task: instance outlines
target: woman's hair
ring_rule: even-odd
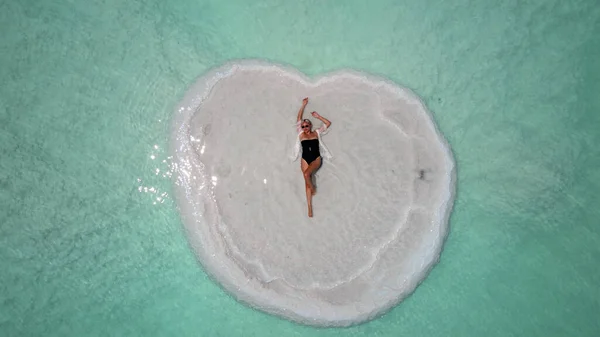
[[[303,122],[306,122],[310,124],[311,126],[312,124],[312,122],[308,119],[303,119],[302,123]]]

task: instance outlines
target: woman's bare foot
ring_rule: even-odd
[[[308,212],[308,216],[312,218],[313,216],[312,207],[309,207]]]

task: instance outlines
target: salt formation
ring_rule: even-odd
[[[352,71],[341,71],[311,80],[294,69],[256,61],[245,61],[226,65],[207,74],[195,83],[176,110],[173,122],[172,143],[176,199],[190,242],[207,272],[239,300],[263,311],[305,324],[321,326],[348,326],[369,320],[391,308],[412,292],[438,260],[448,229],[448,219],[454,196],[455,167],[450,150],[421,101],[411,92],[385,80]],[[310,97],[305,116],[317,127],[321,124],[307,113],[315,110],[333,122],[328,134],[323,136],[334,157],[325,161],[316,175],[317,194],[313,198],[314,218],[307,218],[304,183],[299,162],[288,159],[295,141],[295,119],[302,97]]]

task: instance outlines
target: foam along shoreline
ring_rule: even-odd
[[[205,269],[220,285],[239,300],[260,310],[304,324],[319,326],[347,326],[364,322],[384,313],[414,291],[438,260],[448,229],[448,219],[453,205],[455,186],[455,165],[450,149],[421,100],[412,92],[386,80],[350,70],[344,70],[311,79],[292,68],[254,60],[226,64],[205,74],[189,89],[174,113],[171,140],[176,201],[191,245]],[[305,114],[318,126],[308,112],[316,110],[334,123],[325,138],[334,158],[325,162],[316,177],[318,192],[313,200],[315,217],[308,219],[300,163],[288,160],[295,140],[295,119],[301,100],[305,95],[311,98]]]

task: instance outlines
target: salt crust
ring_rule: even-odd
[[[226,64],[205,74],[187,92],[174,113],[171,140],[176,201],[191,244],[205,270],[235,298],[258,309],[299,323],[317,326],[349,326],[370,320],[387,311],[411,294],[438,261],[446,235],[455,192],[455,165],[450,149],[421,100],[409,90],[384,79],[350,70],[343,70],[311,79],[290,67],[253,60],[246,60]],[[335,158],[324,163],[317,176],[317,194],[314,198],[315,218],[307,219],[304,186],[298,163],[288,159],[296,136],[294,122],[301,99],[307,95],[311,99],[306,112],[316,110],[334,122],[324,137]]]

